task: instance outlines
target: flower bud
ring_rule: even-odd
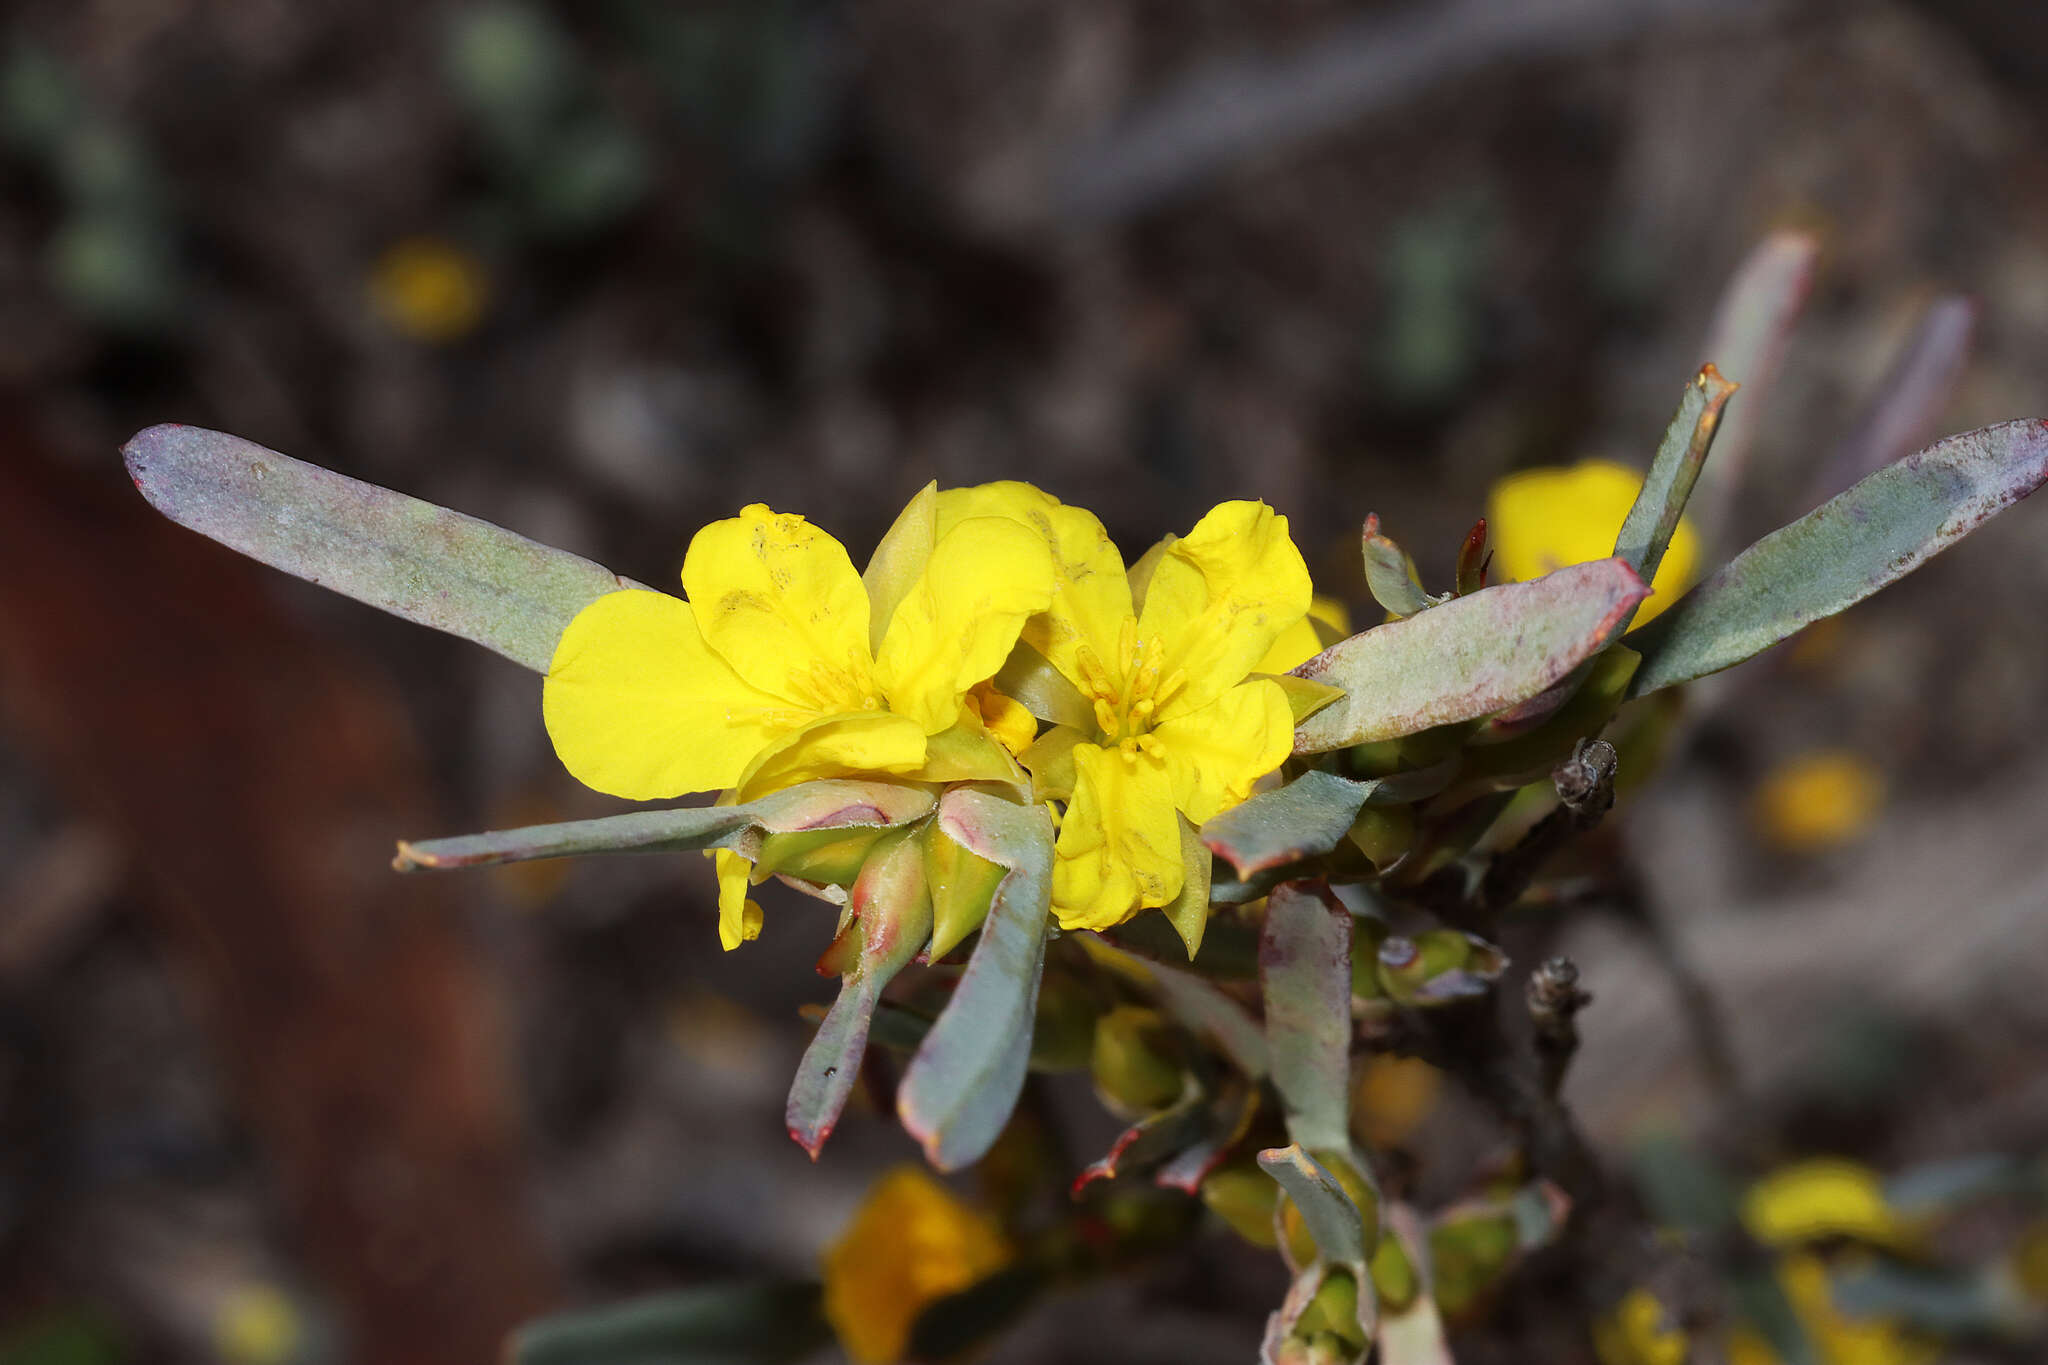
[[[1200,1194],[1205,1204],[1248,1243],[1263,1248],[1276,1247],[1275,1214],[1281,1195],[1278,1183],[1253,1163],[1236,1163],[1222,1167],[1211,1174],[1201,1183]]]
[[[1407,805],[1374,806],[1365,805],[1348,832],[1352,842],[1378,869],[1385,869],[1407,852],[1412,845],[1415,832],[1414,808]]]
[[[997,888],[1008,870],[962,847],[933,821],[924,833],[925,867],[934,909],[934,921],[930,958],[937,962],[984,922]]]
[[[1332,1266],[1325,1276],[1315,1295],[1294,1326],[1295,1335],[1311,1339],[1322,1334],[1335,1335],[1355,1352],[1366,1346],[1366,1337],[1358,1316],[1358,1287],[1349,1269]]]
[[[1378,954],[1378,976],[1386,994],[1403,1005],[1429,1006],[1484,993],[1505,969],[1506,959],[1495,946],[1459,930],[1438,929],[1410,937],[1392,937],[1381,943]]]
[[[878,840],[894,831],[886,827],[858,826],[768,834],[762,841],[756,863],[755,881],[778,875],[823,885],[851,887]]]
[[[1185,1085],[1182,1069],[1168,1024],[1156,1011],[1122,1004],[1101,1017],[1094,1030],[1091,1067],[1098,1093],[1112,1110],[1128,1115],[1155,1112],[1180,1096]]]
[[[1371,1258],[1369,1266],[1382,1310],[1389,1314],[1399,1314],[1413,1303],[1420,1289],[1419,1280],[1414,1266],[1398,1237],[1383,1238]]]

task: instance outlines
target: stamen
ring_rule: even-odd
[[[1105,735],[1116,735],[1121,728],[1121,721],[1115,709],[1107,698],[1099,698],[1094,701],[1093,710],[1095,719],[1098,726]]]

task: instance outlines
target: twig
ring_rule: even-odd
[[[1491,860],[1475,896],[1480,917],[1489,922],[1514,904],[1525,893],[1545,863],[1571,841],[1597,825],[1612,806],[1618,757],[1611,743],[1583,739],[1552,775],[1560,803],[1514,845]]]
[[[1525,996],[1534,1030],[1535,1045],[1544,1089],[1554,1099],[1560,1092],[1563,1078],[1580,1042],[1575,1015],[1593,1000],[1591,994],[1579,987],[1579,969],[1568,957],[1554,956],[1542,963],[1528,979]]]

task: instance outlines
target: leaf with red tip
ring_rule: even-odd
[[[1628,691],[1637,696],[1725,669],[1848,607],[1904,576],[2048,480],[2048,421],[2029,419],[1998,424],[1947,438],[1864,479],[1826,504],[1760,540],[1693,589],[1629,641],[1644,656]]]
[[[1201,839],[1210,851],[1230,862],[1241,879],[1332,851],[1343,841],[1358,813],[1380,784],[1370,781],[1355,781],[1321,770],[1311,770],[1285,785],[1263,792],[1212,818],[1201,830]]]
[[[166,516],[256,560],[417,623],[471,640],[535,671],[546,672],[561,634],[577,612],[595,598],[635,585],[597,564],[472,517],[289,457],[226,433],[168,423],[141,431],[123,448],[128,471],[145,498]]]
[[[1432,727],[1485,716],[1527,700],[1555,684],[1605,644],[1630,617],[1649,590],[1627,561],[1612,558],[1571,566],[1530,582],[1497,585],[1343,640],[1293,671],[1299,676],[1341,687],[1348,695],[1303,723],[1296,731],[1295,752],[1314,753],[1414,733]]]
[[[867,1043],[871,1022],[884,986],[928,944],[933,922],[933,906],[925,874],[923,846],[914,838],[899,832],[870,854],[851,890],[848,905],[861,940],[860,954],[846,974],[842,989],[801,1060],[788,1097],[785,1116],[790,1136],[815,1159],[834,1129],[855,1082]]]
[[[1209,1111],[1206,1092],[1192,1077],[1187,1077],[1181,1095],[1170,1105],[1144,1118],[1121,1133],[1105,1155],[1082,1170],[1073,1183],[1071,1191],[1076,1197],[1095,1180],[1111,1179],[1127,1171],[1145,1171],[1173,1157],[1203,1135],[1208,1125]]]
[[[1026,1073],[1049,921],[1053,834],[1050,816],[1042,806],[1021,807],[980,791],[957,787],[944,794],[938,816],[942,831],[967,849],[1010,870],[998,885],[979,939],[950,1000],[910,1063],[898,1092],[898,1116],[934,1166],[949,1171],[976,1161],[998,1137],[1014,1106]]]

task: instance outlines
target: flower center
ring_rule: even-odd
[[[1164,673],[1165,651],[1160,638],[1139,639],[1135,618],[1124,619],[1115,656],[1106,663],[1085,643],[1077,645],[1076,658],[1082,674],[1081,691],[1092,700],[1095,720],[1106,744],[1117,746],[1127,762],[1134,763],[1140,753],[1153,753],[1157,742],[1150,731],[1159,713],[1188,683],[1185,668]]]
[[[835,713],[881,710],[887,703],[875,683],[866,661],[849,655],[845,664],[837,665],[821,660],[789,674],[789,684],[793,699],[806,704],[818,712]]]

